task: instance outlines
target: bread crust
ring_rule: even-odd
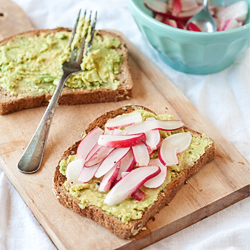
[[[66,159],[71,154],[75,154],[78,146],[81,140],[80,140],[65,151],[56,168],[53,181],[53,190],[59,202],[63,205],[71,209],[75,212],[81,215],[89,218],[100,224],[117,236],[124,239],[127,239],[135,235],[140,231],[150,218],[151,218],[172,200],[176,194],[190,177],[194,174],[204,165],[215,157],[215,151],[214,140],[212,144],[194,165],[180,172],[177,176],[172,179],[171,183],[167,185],[162,194],[158,196],[158,200],[148,209],[144,213],[141,219],[129,222],[128,224],[122,223],[119,219],[114,216],[109,215],[96,206],[89,206],[82,209],[79,206],[79,201],[71,196],[64,188],[63,184],[66,180],[66,177],[60,173],[59,168],[60,168],[59,164],[62,159]],[[127,107],[122,107],[104,114],[92,122],[85,130],[88,133],[97,126],[103,128],[108,119],[113,118],[118,115],[134,111],[135,106],[125,106]],[[200,133],[185,127],[185,130],[197,135],[201,135]],[[144,107],[143,108],[148,111],[152,111]]]
[[[101,36],[105,35],[115,37],[121,41],[121,45],[118,49],[122,54],[123,58],[123,62],[120,66],[120,73],[116,76],[120,82],[120,84],[116,90],[108,89],[90,90],[82,88],[75,89],[65,86],[59,99],[59,105],[73,105],[94,103],[109,102],[115,102],[124,100],[132,98],[132,92],[133,84],[131,75],[129,71],[128,60],[128,50],[124,40],[122,37],[110,31],[100,30],[95,32]],[[34,108],[48,105],[49,101],[53,94],[45,94],[34,96],[29,96],[21,98],[17,96],[10,95],[7,91],[0,87],[0,115],[3,115],[25,109]],[[5,39],[0,42],[0,45],[4,45],[8,42],[16,39],[19,35],[30,36],[39,36],[41,33],[50,34],[62,31],[72,31],[67,28],[58,28],[56,29],[46,29],[36,30],[20,33],[14,36]]]

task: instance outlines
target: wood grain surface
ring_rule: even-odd
[[[159,69],[142,54],[139,49],[125,38],[127,42],[129,51],[129,64],[134,83],[133,96],[131,100],[114,103],[95,104],[71,106],[59,106],[55,112],[41,169],[35,174],[27,175],[20,173],[17,169],[17,163],[32,136],[44,113],[45,107],[21,111],[0,117],[0,166],[56,246],[60,249],[140,249],[174,233],[222,209],[250,195],[250,164],[194,106]],[[206,165],[194,176],[188,182],[180,191],[168,206],[164,207],[155,217],[146,224],[146,230],[129,240],[123,240],[118,238],[101,226],[87,218],[83,217],[60,205],[52,191],[52,183],[53,173],[60,157],[67,148],[81,137],[81,133],[90,122],[103,113],[129,103],[146,106],[158,113],[170,113],[179,118],[189,127],[198,131],[204,132],[216,141],[216,159]]]
[[[22,9],[17,5],[11,1],[9,0],[0,0],[0,40],[16,34],[16,33],[20,33],[28,30],[32,30],[34,28],[33,27],[30,21]]]

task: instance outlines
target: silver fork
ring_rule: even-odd
[[[23,154],[18,163],[18,168],[21,172],[26,173],[34,173],[40,168],[50,127],[55,111],[57,104],[65,83],[69,76],[74,73],[81,71],[81,67],[80,66],[83,58],[83,54],[85,46],[85,40],[87,36],[88,32],[87,32],[81,43],[80,48],[76,48],[72,51],[71,56],[69,61],[63,63],[62,67],[63,75],[54,93],[35,133],[26,149]],[[90,22],[92,28],[91,33],[91,38],[86,47],[87,49],[85,56],[88,52],[90,47],[91,47],[94,34],[95,27],[97,19],[97,11],[95,15],[92,25],[91,24],[91,16],[92,12],[90,12]],[[78,14],[76,22],[74,27],[72,33],[69,43],[70,48],[75,36],[78,22],[80,17],[81,9]],[[86,11],[84,12],[84,19],[86,15]]]

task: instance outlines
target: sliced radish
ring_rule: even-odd
[[[188,11],[189,11],[198,7],[198,5],[196,1],[194,0],[181,0],[181,11],[185,12]]]
[[[158,14],[156,14],[154,18],[159,21],[162,22],[163,22],[164,17],[162,15]]]
[[[127,133],[123,130],[119,129],[114,129],[112,134],[115,135],[124,135]]]
[[[226,20],[226,21],[223,19],[221,20],[220,25],[218,29],[218,31],[223,31],[233,29],[241,26],[241,24],[234,19],[231,18],[231,19]]]
[[[133,124],[141,123],[142,121],[142,117],[140,113],[138,113],[134,112],[136,113],[123,114],[125,115],[118,116],[112,119],[108,120],[105,126],[108,129],[112,129],[124,127],[129,126]]]
[[[188,18],[188,19],[195,15],[196,14],[201,11],[202,7],[203,6],[197,6],[197,7],[188,11],[184,11],[179,13],[178,16],[180,18]]]
[[[100,135],[102,135],[104,132],[101,128],[97,127],[94,129],[85,136],[78,146],[77,151],[77,158],[79,159],[83,159],[85,160],[87,156],[92,149],[94,147],[98,140]]]
[[[112,184],[110,188],[110,189],[115,185],[123,178],[130,172],[121,172],[121,175],[119,179],[117,175],[117,178],[116,179]],[[119,175],[119,172],[118,173]]]
[[[238,21],[245,21],[248,11],[248,7],[247,2],[243,1],[239,1],[224,8],[222,8],[218,11],[217,16],[219,19],[220,20],[224,19],[225,20],[231,19],[235,19]]]
[[[110,206],[112,206],[116,205],[120,203],[127,198],[138,189],[148,180],[160,173],[160,168],[155,166],[149,166],[145,167],[139,168],[134,169],[117,183],[109,192],[106,197],[104,201],[104,203]]]
[[[182,11],[182,5],[180,0],[174,0],[173,5],[172,13],[175,17],[176,16]]]
[[[176,16],[175,16],[169,13],[161,13],[155,12],[156,14],[164,16],[162,17],[165,18],[169,18],[173,19],[177,21],[179,20],[180,21],[188,21],[190,18],[190,16],[186,16],[182,17],[179,16],[180,14],[180,12],[178,16]],[[164,22],[163,20],[162,22]]]
[[[71,187],[75,185],[78,185],[83,183],[77,179],[82,169],[84,164],[84,160],[82,159],[77,159],[77,160],[70,162],[67,167],[66,172],[66,176],[69,183]]]
[[[177,22],[173,19],[169,19],[168,24],[168,25],[172,27],[177,28]]]
[[[86,157],[85,161],[87,162],[102,146],[97,143],[95,145],[90,151]]]
[[[95,174],[96,177],[99,178],[103,176],[105,174],[115,165],[125,157],[125,155],[129,152],[130,148],[118,148],[114,150],[108,155],[108,157],[103,160],[105,161],[103,161]]]
[[[117,175],[119,171],[120,162],[119,162],[109,170],[104,176],[101,182],[98,190],[101,192],[107,192],[110,188],[112,184],[116,179]]]
[[[178,159],[177,154],[182,152],[186,150],[189,146],[191,142],[192,137],[191,134],[187,133],[177,133],[179,134],[175,134],[168,137],[163,140],[159,151],[159,158],[163,165],[168,166],[178,164]]]
[[[141,145],[137,145],[132,147],[132,151],[134,156],[135,162],[136,162],[138,166],[147,166],[149,162],[150,158],[148,150],[145,144],[139,144]]]
[[[119,172],[117,176],[117,179],[120,179],[122,177],[122,173],[126,172],[130,172],[133,168],[135,163],[132,151],[130,149],[129,152],[124,157],[121,161]]]
[[[94,176],[97,170],[100,165],[101,164],[97,164],[97,165],[90,167],[83,167],[78,178],[78,180],[83,182],[85,183],[91,180]]]
[[[140,134],[130,135],[101,135],[98,140],[98,144],[104,146],[115,148],[124,148],[134,146],[142,143],[145,142],[146,138],[146,135],[143,133],[138,133]]]
[[[159,130],[153,130],[145,132],[146,136],[146,140],[145,143],[150,150],[152,151],[158,148],[159,144],[160,144],[161,138]],[[147,121],[152,120],[156,120],[155,119],[154,117],[150,117],[145,120]]]
[[[159,174],[151,179],[144,183],[144,186],[148,188],[156,188],[161,186],[164,182],[166,178],[167,174],[167,167],[162,164],[158,158],[156,159],[151,159],[149,163],[149,165],[156,166],[160,167],[161,171]]]
[[[179,164],[178,158],[177,155],[177,148],[172,145],[169,143],[163,141],[163,143],[161,145],[159,152],[159,158],[163,165],[166,166],[176,165]]]
[[[150,150],[156,150],[160,144],[161,140],[161,138],[159,130],[151,130],[153,131],[149,131],[145,132],[146,136],[146,140],[145,143]]]
[[[100,147],[91,157],[89,160],[85,162],[85,167],[90,167],[99,163],[103,161],[114,149],[114,148],[102,146],[99,145]]]
[[[193,23],[188,23],[187,28],[187,30],[198,32],[201,32],[200,28],[196,25]]]
[[[151,130],[158,130],[171,131],[179,129],[185,125],[180,121],[176,120],[165,120],[167,121],[159,120],[147,120],[142,123],[130,126],[125,128],[125,130],[127,134],[131,134],[144,133]]]
[[[156,150],[152,150],[148,148],[149,155],[151,156]]]
[[[142,190],[138,189],[133,193],[131,195],[132,197],[138,201],[139,201],[143,200],[146,196],[146,192],[145,194]]]
[[[108,130],[110,129],[105,128],[104,135],[112,135],[113,134],[113,130]]]
[[[181,29],[185,29],[185,27],[182,21],[178,20],[176,21],[177,25],[177,28]]]
[[[123,178],[130,172],[122,172],[121,174],[121,178]]]
[[[177,148],[177,153],[181,153],[185,151],[190,145],[192,138],[191,134],[183,132],[184,133],[179,133],[171,135],[164,139],[164,141],[166,141],[171,144]]]
[[[168,5],[164,2],[160,0],[145,0],[144,3],[146,7],[155,12],[164,13],[166,13],[168,9]]]

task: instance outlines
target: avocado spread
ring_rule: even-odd
[[[21,35],[4,45],[0,46],[0,86],[12,95],[18,95],[19,97],[30,96],[34,96],[47,93],[53,93],[62,75],[62,64],[70,58],[71,50],[68,45],[71,32],[63,31],[48,34],[42,33],[38,36],[33,36]],[[123,59],[121,54],[117,49],[120,45],[120,40],[116,38],[108,36],[101,36],[96,33],[91,47],[87,54],[87,48],[85,48],[85,56],[81,65],[82,71],[74,74],[67,80],[66,85],[71,88],[82,88],[91,90],[100,88],[117,89],[120,82],[116,80],[116,76],[119,72],[119,67]],[[76,35],[72,44],[72,48],[79,46],[79,39],[87,33],[86,41],[90,40],[90,31],[89,20],[80,19]]]
[[[115,206],[107,206],[104,202],[107,192],[99,192],[98,189],[101,179],[94,178],[87,183],[76,185],[70,187],[68,181],[65,181],[64,185],[69,194],[80,201],[80,209],[90,205],[94,205],[100,208],[108,214],[119,218],[122,222],[127,223],[132,220],[140,219],[146,209],[150,208],[158,198],[158,196],[163,194],[164,188],[170,183],[172,178],[177,176],[180,171],[190,166],[202,156],[205,152],[206,148],[210,146],[212,142],[204,133],[201,138],[198,136],[192,136],[192,140],[188,149],[184,152],[178,155],[179,161],[179,165],[174,165],[167,168],[167,176],[165,181],[159,188],[147,188],[143,186],[140,189],[147,195],[142,201],[138,201],[131,197],[128,198]],[[156,115],[142,109],[139,109],[134,112],[139,112],[142,114],[143,120],[149,117],[154,117],[157,119],[168,120],[172,119],[172,115]],[[60,163],[60,171],[64,176],[66,174],[67,165],[72,161],[76,160],[76,155],[70,155],[67,159],[63,159]],[[185,132],[181,129],[176,131],[170,132],[161,131],[161,138],[163,139],[174,133]],[[151,155],[151,158],[158,158],[158,152]]]

